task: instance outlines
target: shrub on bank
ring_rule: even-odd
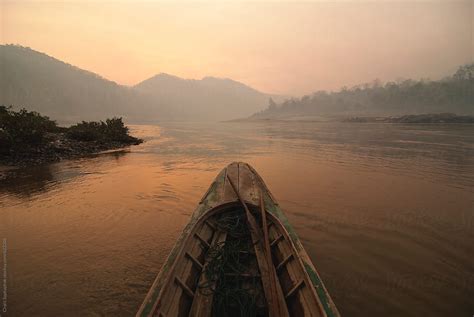
[[[67,137],[71,139],[82,141],[96,141],[100,139],[103,132],[103,128],[100,122],[87,122],[83,121],[82,123],[79,123],[70,127],[67,132]]]
[[[133,137],[128,134],[129,130],[124,124],[121,118],[114,118],[108,119],[104,122],[103,121],[97,122],[93,121],[89,122],[84,121],[70,127],[67,132],[67,136],[72,139],[82,141],[91,141],[108,142],[113,141],[131,143],[140,143],[139,139]]]
[[[12,110],[12,106],[8,106],[0,105],[0,154],[7,155],[11,152],[27,152],[34,148],[44,148],[53,141],[58,141],[60,144],[64,138],[77,141],[85,141],[99,143],[103,146],[109,144],[117,143],[126,144],[138,144],[143,141],[128,134],[129,130],[124,124],[121,118],[106,119],[105,121],[93,122],[85,122],[79,123],[68,128],[57,126],[56,122],[51,120],[47,116],[43,116],[36,112],[23,109],[18,111]]]
[[[12,110],[11,106],[0,105],[0,146],[4,149],[12,147],[14,145],[37,145],[43,143],[46,132],[56,132],[58,128],[56,122],[51,120],[47,116],[43,116],[36,112],[23,109],[16,111]]]
[[[11,147],[12,143],[10,139],[8,134],[4,131],[0,129],[0,154],[7,154],[9,151]]]

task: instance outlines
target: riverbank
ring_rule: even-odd
[[[125,126],[121,118],[114,118],[96,122],[82,122],[69,127],[58,127],[56,122],[35,112],[30,112],[25,110],[15,111],[10,107],[0,106],[0,165],[15,166],[35,165],[67,159],[85,156],[105,151],[124,148],[128,146],[140,144],[144,141],[129,134],[128,127]]]
[[[132,145],[137,145],[143,142],[141,139],[133,139],[129,141],[81,141],[68,138],[66,133],[50,133],[46,136],[47,141],[39,145],[33,146],[25,146],[11,150],[7,153],[0,154],[0,165],[14,166],[37,165],[50,162],[55,162],[67,159],[82,157],[106,151],[120,149],[128,147]]]
[[[474,123],[474,116],[463,115],[463,116],[450,113],[442,113],[438,114],[429,114],[411,115],[407,115],[396,117],[354,117],[343,120],[343,122],[362,123],[369,123],[373,122],[378,123],[407,123],[411,124],[440,123]]]
[[[451,113],[439,113],[437,114],[402,115],[400,116],[358,116],[350,117],[339,115],[334,115],[328,116],[318,115],[304,116],[306,115],[294,116],[257,117],[240,118],[226,121],[224,122],[334,122],[357,123],[387,123],[416,124],[442,124],[446,123],[463,124],[470,124],[474,123],[474,116],[468,115],[458,115]]]

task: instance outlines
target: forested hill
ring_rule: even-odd
[[[253,115],[251,119],[286,119],[295,118],[302,119],[314,117],[345,116],[380,116],[447,112],[461,114],[474,114],[474,63],[460,67],[452,76],[437,81],[421,80],[407,80],[396,82],[390,82],[383,84],[378,81],[353,87],[349,89],[344,88],[336,92],[319,91],[309,96],[305,96],[300,99],[292,99],[276,105],[271,99],[267,108],[263,111]]]
[[[134,86],[136,90],[172,108],[176,116],[184,119],[201,120],[221,120],[232,119],[251,115],[253,113],[264,108],[268,99],[270,96],[241,83],[233,80],[224,78],[206,77],[200,80],[190,79],[185,79],[162,73],[146,80]],[[273,96],[281,101],[285,100],[277,96]]]
[[[32,49],[16,45],[0,45],[0,105],[12,105],[16,108],[23,107],[29,110],[33,110],[63,122],[71,122],[97,120],[106,117],[122,117],[128,122],[150,122],[172,120],[191,120],[205,121],[227,120],[247,116],[264,108],[270,96],[234,80],[222,78],[206,77],[200,80],[190,80],[163,74],[155,76],[133,87],[121,85],[88,71],[84,70]]]
[[[165,118],[169,115],[167,109],[158,102],[149,100],[138,92],[129,87],[123,86],[103,78],[96,74],[86,71],[34,50],[16,45],[0,45],[0,52],[0,104],[25,107],[30,110],[34,110],[62,121],[95,120],[110,116],[122,116],[130,120],[141,120],[144,116],[160,118]]]

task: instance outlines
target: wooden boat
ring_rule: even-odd
[[[321,279],[296,234],[288,222],[279,205],[255,170],[247,164],[239,162],[231,164],[221,171],[203,197],[158,275],[140,308],[136,316],[336,316],[340,316]]]

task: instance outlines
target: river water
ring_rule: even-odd
[[[258,171],[282,206],[318,270],[343,316],[473,316],[474,305],[474,125],[415,125],[269,122],[265,123],[166,123],[153,126],[132,126],[132,133],[145,139],[145,143],[126,150],[36,167],[10,170],[2,169],[0,183],[0,232],[6,243],[7,298],[6,305],[8,316],[129,316],[135,313],[164,260],[201,197],[219,171],[232,161],[247,161]]]

